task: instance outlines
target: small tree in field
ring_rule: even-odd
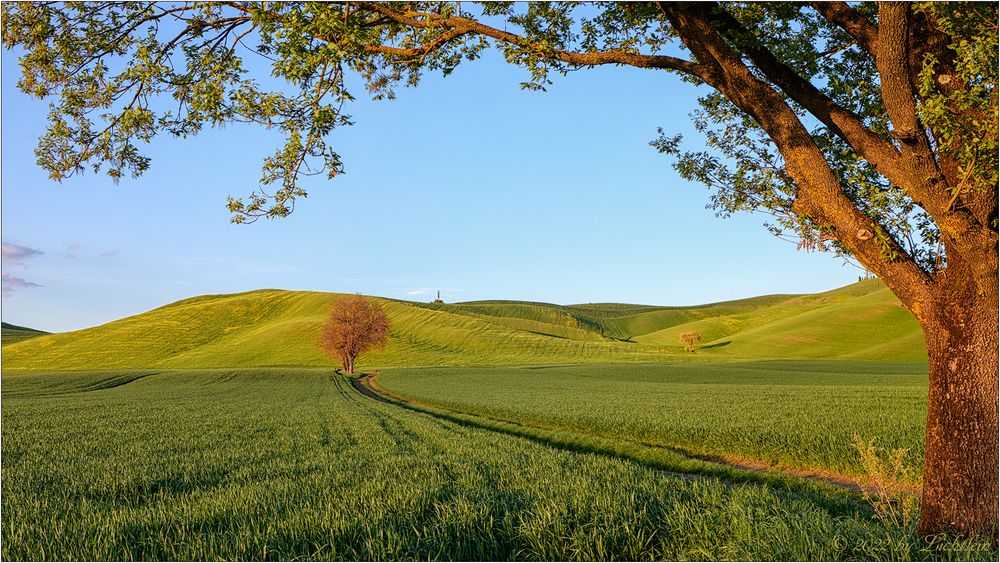
[[[686,351],[694,353],[697,345],[701,342],[702,337],[698,332],[693,331],[689,332],[681,333],[679,340],[684,347]]]
[[[338,298],[333,301],[331,312],[329,317],[323,326],[317,343],[328,356],[341,362],[344,369],[348,374],[355,374],[355,362],[358,356],[367,351],[384,347],[387,340],[389,325],[388,317],[384,309],[378,302],[367,300],[360,295]]]

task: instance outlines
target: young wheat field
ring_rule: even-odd
[[[911,530],[876,519],[862,497],[831,485],[792,478],[773,480],[691,467],[688,473],[667,471],[620,456],[584,452],[485,429],[451,417],[418,412],[358,395],[347,379],[328,370],[254,368],[221,370],[16,373],[3,374],[3,559],[123,560],[150,559],[212,560],[527,559],[563,560],[734,559],[995,559],[996,551],[977,542],[920,542]],[[906,393],[887,395],[888,407],[905,403]],[[627,425],[619,436],[635,436]]]
[[[627,365],[542,366],[515,368],[429,368],[389,370],[378,376],[379,385],[395,395],[430,406],[534,428],[571,432],[624,442],[671,448],[689,453],[749,460],[800,470],[817,470],[857,477],[865,476],[854,438],[875,439],[882,448],[907,449],[905,460],[912,479],[918,479],[922,468],[927,386],[926,364],[911,362],[808,361],[746,361]]]

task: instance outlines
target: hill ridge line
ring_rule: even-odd
[[[431,304],[377,297],[389,315],[392,326],[387,347],[360,358],[366,367],[393,367],[439,365],[506,365],[688,361],[749,358],[835,358],[917,360],[925,358],[922,335],[916,321],[880,283],[864,282],[821,293],[784,297],[779,294],[699,306],[639,308],[626,304],[567,306],[511,301]],[[314,343],[335,294],[310,291],[265,289],[231,294],[196,296],[98,326],[71,332],[42,335],[3,345],[4,367],[25,370],[254,367],[259,366],[321,366],[330,364]],[[685,354],[678,341],[680,331],[698,330],[704,343],[698,354]]]

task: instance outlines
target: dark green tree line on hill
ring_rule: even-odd
[[[554,77],[571,70],[602,65],[629,66],[679,75],[682,81],[709,86],[694,121],[708,139],[707,151],[687,151],[680,138],[663,133],[652,145],[672,157],[679,173],[711,187],[711,204],[722,214],[763,209],[775,218],[766,226],[776,234],[796,236],[803,247],[849,255],[880,277],[922,324],[928,349],[930,379],[921,532],[996,533],[998,488],[997,11],[996,3],[704,3],[592,4],[568,3],[270,3],[212,2],[204,3],[5,4],[2,41],[22,54],[20,89],[35,97],[54,99],[48,128],[37,145],[38,162],[56,181],[92,167],[112,176],[139,175],[150,165],[139,146],[162,132],[184,138],[207,126],[249,122],[282,131],[287,141],[264,161],[260,190],[228,202],[236,222],[286,216],[306,193],[299,182],[304,175],[341,173],[341,159],[329,144],[334,129],[350,124],[345,74],[358,74],[374,98],[392,98],[396,86],[417,84],[424,71],[448,72],[491,47],[528,72],[524,88],[544,90]],[[290,85],[283,91],[268,91],[248,70],[242,56],[267,57],[272,74]]]

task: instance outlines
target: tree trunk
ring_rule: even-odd
[[[922,536],[949,533],[967,535],[989,533],[995,543],[998,527],[998,373],[998,298],[996,284],[984,294],[975,289],[975,284],[967,282],[962,290],[948,291],[921,317],[929,358],[929,384],[924,476],[919,531]]]

